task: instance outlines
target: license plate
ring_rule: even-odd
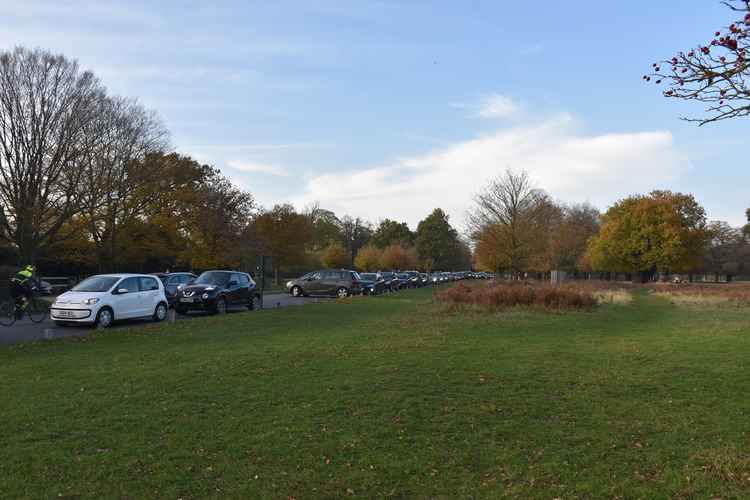
[[[194,301],[194,299],[192,298],[182,298],[181,297],[180,302],[185,303],[193,303]]]
[[[75,314],[71,311],[59,310],[57,311],[56,312],[56,316],[60,317],[69,318],[73,318]]]

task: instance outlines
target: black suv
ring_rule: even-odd
[[[342,298],[362,293],[361,280],[359,275],[356,271],[348,270],[328,270],[330,269],[311,272],[297,279],[286,282],[286,287],[290,294],[296,297],[311,295],[330,295]]]
[[[231,306],[244,306],[251,310],[258,308],[261,296],[256,284],[248,274],[234,271],[205,271],[190,284],[180,289],[175,307],[176,311],[181,314],[186,314],[190,311],[203,311],[222,314]]]
[[[173,273],[154,273],[154,276],[158,277],[163,283],[166,297],[170,306],[174,306],[178,298],[178,291],[197,278],[194,274],[187,272],[175,272]]]

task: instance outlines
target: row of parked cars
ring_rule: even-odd
[[[222,271],[207,271],[197,276],[191,273],[165,273],[152,275],[140,274],[113,274],[92,276],[56,298],[50,308],[50,315],[55,324],[96,324],[102,327],[110,327],[116,320],[152,317],[154,321],[164,321],[167,317],[169,308],[173,307],[178,314],[187,314],[192,311],[199,311],[222,314],[232,307],[245,307],[251,310],[258,308],[261,298],[261,293],[251,276],[245,272]]]
[[[342,297],[347,297],[351,295],[376,295],[388,292],[395,292],[405,288],[418,288],[426,286],[467,279],[488,279],[493,277],[487,273],[459,272],[435,272],[430,274],[413,271],[396,272],[392,271],[366,272],[362,273],[352,270],[345,270],[324,269],[311,272],[301,277],[287,282],[286,289],[293,296],[298,297],[312,295],[326,295]]]
[[[95,324],[105,327],[111,326],[116,320],[142,318],[152,318],[156,321],[166,320],[170,306],[179,314],[187,314],[193,311],[221,314],[233,307],[245,307],[250,310],[258,309],[261,299],[261,293],[250,274],[234,271],[216,270],[204,272],[198,276],[188,272],[147,274],[112,274],[92,276],[56,298],[50,309],[50,317],[58,324]],[[373,295],[458,280],[491,277],[482,273],[421,273],[417,271],[361,273],[351,270],[324,269],[307,274],[286,284],[286,288],[293,296],[328,295],[343,297],[360,294]]]

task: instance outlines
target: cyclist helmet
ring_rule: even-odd
[[[29,272],[34,273],[35,269],[36,268],[32,265],[27,265],[24,270]]]

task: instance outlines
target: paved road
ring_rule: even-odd
[[[10,344],[42,340],[50,340],[68,337],[83,336],[90,334],[95,328],[88,326],[67,326],[63,327],[57,326],[49,318],[39,324],[32,323],[27,317],[10,327],[0,327],[0,344]],[[296,298],[286,294],[265,294],[264,299],[263,309],[268,309],[326,301],[332,299],[326,298],[303,297]],[[152,324],[152,321],[144,320],[133,320],[116,323],[112,328],[129,328]],[[239,314],[243,311],[248,312],[243,308],[229,310],[229,314]],[[177,320],[182,321],[189,320],[191,316],[184,316],[176,315]]]

